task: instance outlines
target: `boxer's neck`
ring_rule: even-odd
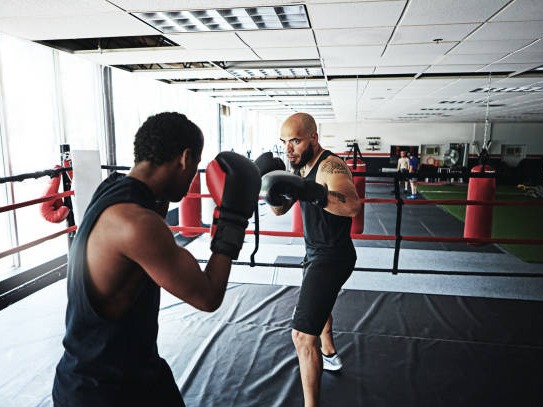
[[[305,177],[311,170],[316,162],[317,162],[321,155],[324,151],[324,149],[319,145],[316,151],[315,150],[314,158],[303,167],[302,168],[300,172],[302,177]]]

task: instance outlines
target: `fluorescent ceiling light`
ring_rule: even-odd
[[[297,68],[271,68],[239,69],[227,69],[231,74],[239,78],[246,79],[284,78],[302,78],[323,77],[324,75],[322,70],[320,67],[316,68],[307,68],[303,67]]]
[[[255,7],[222,9],[166,11],[131,13],[135,16],[163,33],[219,31],[260,30],[310,28],[306,10],[304,5],[288,5],[273,7]]]

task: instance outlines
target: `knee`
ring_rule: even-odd
[[[297,350],[301,349],[305,349],[317,346],[317,337],[312,335],[307,334],[294,329],[293,329],[291,333],[292,339],[294,345]]]

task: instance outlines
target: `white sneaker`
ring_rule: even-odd
[[[333,371],[337,371],[341,369],[343,365],[341,359],[337,353],[334,354],[329,356],[322,355],[323,361],[323,370]]]

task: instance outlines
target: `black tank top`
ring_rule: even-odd
[[[86,246],[89,234],[98,218],[105,209],[114,204],[131,202],[150,209],[154,208],[155,199],[150,189],[143,183],[131,177],[120,177],[114,174],[101,184],[93,196],[70,249],[67,275],[68,301],[66,316],[66,331],[63,343],[65,351],[56,369],[53,391],[53,399],[56,406],[135,406],[151,405],[184,406],[183,402],[169,367],[165,361],[159,357],[156,342],[158,330],[158,316],[160,297],[160,287],[145,275],[133,304],[120,319],[112,321],[101,317],[94,309],[89,299],[87,287],[89,275],[86,259]]]
[[[339,254],[354,254],[354,248],[350,234],[352,218],[332,214],[308,202],[300,201],[304,228],[304,236],[306,247],[306,251],[308,255],[319,255],[335,257]],[[318,168],[321,162],[332,154],[329,150],[325,150],[321,155],[305,179],[315,181]],[[296,169],[295,174],[300,175],[300,171]]]

